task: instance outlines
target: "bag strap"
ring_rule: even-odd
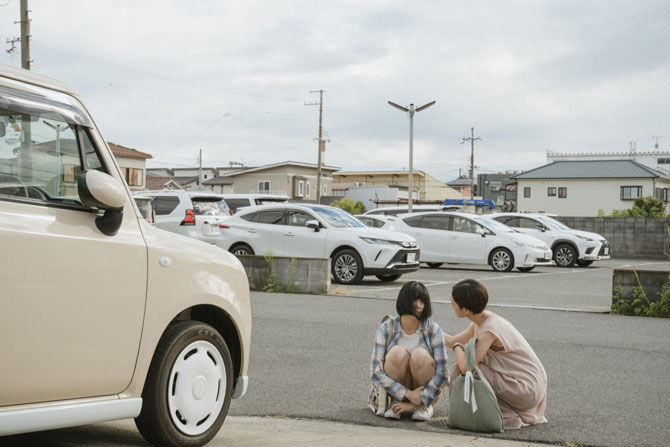
[[[475,371],[479,373],[479,369],[476,362],[475,349],[477,338],[473,336],[466,345],[464,349],[466,358],[466,366],[469,371]]]

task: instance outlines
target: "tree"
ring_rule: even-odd
[[[639,197],[634,199],[633,207],[631,209],[621,210],[613,210],[609,217],[641,217],[660,218],[665,217],[665,207],[663,202],[659,199],[652,196],[648,196],[646,197]],[[601,215],[599,211],[599,216]]]
[[[353,215],[365,213],[366,209],[364,205],[361,201],[354,202],[351,198],[343,197],[342,199],[334,201],[331,205],[339,208],[348,212]]]

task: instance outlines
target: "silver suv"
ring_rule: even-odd
[[[213,193],[176,190],[162,190],[160,191],[145,191],[133,193],[135,197],[151,197],[153,209],[155,213],[155,225],[159,228],[203,241],[215,245],[220,236],[220,222],[232,214],[222,195]]]

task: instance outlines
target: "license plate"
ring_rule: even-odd
[[[546,260],[550,260],[551,258],[551,254],[549,253],[545,253],[544,258]]]
[[[217,236],[221,234],[218,224],[210,224],[208,225],[203,227],[203,231],[205,235],[210,236]]]
[[[407,256],[407,260],[406,262],[410,263],[415,262],[416,258],[416,253],[408,253]]]
[[[609,247],[605,247],[604,250],[604,255],[609,255]]]

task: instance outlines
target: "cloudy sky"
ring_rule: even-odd
[[[328,140],[326,163],[348,170],[408,169],[409,118],[388,105],[388,99],[404,106],[438,101],[433,107],[414,115],[414,166],[446,182],[469,168],[470,145],[460,143],[475,127],[475,164],[479,173],[532,168],[546,163],[546,149],[562,152],[627,151],[634,141],[638,151],[653,149],[657,141],[661,150],[670,150],[670,3],[666,0],[540,1],[452,1],[346,0],[134,1],[30,0],[33,70],[68,83],[81,94],[107,140],[153,154],[150,167],[196,167],[199,148],[203,150],[203,165],[220,167],[236,161],[251,166],[290,160],[317,163],[318,107],[304,105],[319,99],[309,91],[324,89],[323,133]],[[0,42],[19,36],[19,0],[0,0]],[[19,48],[13,53],[2,52],[0,62],[20,67]]]

